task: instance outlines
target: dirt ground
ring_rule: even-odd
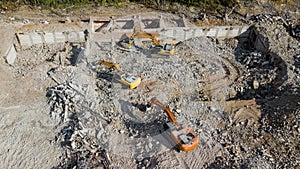
[[[46,75],[43,69],[48,68],[41,65],[24,77],[12,73],[11,67],[9,67],[4,63],[2,58],[1,63],[1,101],[0,105],[1,113],[1,161],[2,159],[1,168],[50,168],[53,166],[53,162],[58,162],[61,154],[59,145],[50,146],[51,141],[55,135],[54,131],[55,131],[52,120],[48,117],[49,108],[45,96],[45,92],[47,84]]]
[[[300,102],[299,90],[300,76],[300,39],[292,33],[292,28],[299,23],[299,14],[283,17],[273,14],[250,15],[243,21],[236,14],[229,17],[237,23],[255,23],[253,30],[256,34],[255,39],[241,39],[237,38],[221,40],[204,37],[192,39],[176,44],[175,55],[168,58],[150,57],[141,52],[128,52],[116,47],[92,40],[88,56],[81,54],[87,51],[82,44],[69,44],[39,45],[19,51],[14,65],[9,66],[2,57],[0,63],[0,118],[1,133],[0,148],[1,168],[173,168],[300,168],[299,136]],[[89,15],[107,17],[120,17],[154,10],[138,5],[126,4],[119,7],[127,10],[120,10],[115,7],[102,7],[81,9],[80,14],[67,8],[61,11],[34,10],[30,7],[20,7],[17,11],[1,13],[2,22],[18,24],[26,22],[58,22],[64,20],[77,20],[86,19]],[[191,152],[179,152],[174,144],[166,136],[166,132],[162,130],[163,123],[167,121],[167,116],[157,108],[144,112],[145,105],[152,97],[156,97],[171,108],[179,123],[188,125],[199,137],[199,146]],[[142,77],[142,84],[132,91],[114,80],[115,71],[98,63],[101,58],[118,63],[123,71]],[[184,15],[192,16],[193,12],[182,11]],[[293,27],[287,27],[285,22],[290,22]],[[62,61],[60,55],[67,55]],[[260,39],[264,45],[259,45]]]

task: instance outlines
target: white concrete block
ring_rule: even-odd
[[[84,32],[80,32],[78,33],[79,35],[79,41],[84,42],[85,40],[85,36]]]
[[[30,38],[31,36],[32,43],[33,45],[38,44],[42,44],[43,42],[42,36],[38,33],[32,32],[33,33],[29,33]]]
[[[213,28],[209,29],[209,30],[206,35],[206,36],[215,37],[217,33],[218,29],[219,28]]]
[[[51,44],[55,43],[54,34],[52,33],[45,33],[44,36],[45,43]]]
[[[68,35],[68,41],[71,42],[75,42],[79,41],[79,38],[77,32],[73,31],[74,32],[69,32]]]
[[[54,35],[55,35],[55,39],[56,43],[62,43],[67,41],[67,40],[64,34],[62,33],[64,32],[55,32]]]
[[[6,60],[8,64],[13,65],[13,64],[15,60],[17,55],[14,45],[12,44],[6,56]]]
[[[22,47],[23,48],[29,47],[33,44],[31,42],[30,35],[28,34],[17,34],[18,38],[20,42],[20,44]]]

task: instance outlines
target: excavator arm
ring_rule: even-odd
[[[160,108],[164,110],[167,114],[172,123],[175,125],[175,128],[171,127],[169,128],[170,134],[170,135],[172,138],[177,144],[182,151],[190,151],[194,149],[198,146],[198,137],[191,129],[187,127],[183,127],[180,125],[178,123],[174,115],[170,109],[169,108],[154,97],[148,102],[146,107],[149,108],[154,104],[158,106]]]
[[[102,59],[101,61],[100,59],[100,64],[106,65],[106,66],[114,68],[116,70],[120,71],[121,69],[119,65],[115,63]]]
[[[167,115],[172,122],[177,126],[175,127],[179,127],[179,124],[178,124],[176,119],[174,115],[168,107],[159,101],[159,100],[154,97],[155,98],[153,98],[148,102],[147,107],[150,107],[148,108],[152,107],[153,104],[155,104],[167,113]]]
[[[160,46],[161,46],[158,40],[159,39],[157,39],[152,35],[148,33],[144,32],[143,32],[140,30],[136,30],[134,34],[132,35],[130,39],[133,40],[138,37],[141,38],[147,38],[152,40],[155,44],[155,45]]]

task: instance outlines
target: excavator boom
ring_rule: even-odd
[[[147,38],[152,40],[155,44],[155,45],[160,46],[161,46],[158,40],[152,35],[148,33],[144,32],[143,32],[140,30],[136,30],[134,34],[132,35],[130,39],[133,40],[138,37],[141,38]]]
[[[179,127],[179,124],[178,124],[176,119],[174,115],[171,111],[167,106],[163,104],[158,100],[154,97],[154,98],[151,99],[149,103],[148,101],[147,107],[151,107],[154,103],[155,104],[167,113],[167,115],[172,122],[177,126],[175,127]]]
[[[109,67],[111,67],[115,69],[116,70],[120,71],[121,69],[119,65],[115,63],[107,61],[107,60],[102,59],[101,61],[100,59],[100,63]]]

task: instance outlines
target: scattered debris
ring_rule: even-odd
[[[296,25],[293,29],[292,27],[291,34],[291,35],[299,40],[300,40],[300,24]]]
[[[105,43],[91,38],[88,45],[79,44],[68,42],[53,44],[37,44],[18,51],[20,56],[8,62],[14,63],[11,68],[17,76],[24,78],[39,65],[44,65],[48,70],[47,74],[49,82],[46,94],[50,109],[49,113],[60,132],[56,134],[51,143],[61,145],[65,151],[57,168],[172,168],[235,168],[252,167],[256,165],[273,168],[296,168],[300,165],[297,156],[299,152],[299,85],[300,69],[298,32],[298,26],[293,27],[291,37],[285,27],[293,22],[271,14],[263,14],[250,17],[250,21],[257,24],[239,37],[222,40],[213,38],[201,37],[188,39],[177,44],[175,54],[165,59],[149,57],[142,52],[126,52],[119,50],[113,42]],[[199,138],[198,146],[188,153],[177,152],[165,140],[160,128],[167,118],[155,109],[146,113],[144,104],[152,97],[156,97],[169,105],[181,124],[188,124]],[[136,85],[134,90],[129,90],[118,83],[114,83],[112,71],[98,64],[101,59],[117,61],[124,72],[130,72],[142,78],[141,84]],[[83,55],[84,50],[90,50],[88,55]],[[169,18],[170,23],[180,23]],[[111,64],[117,69],[117,65]],[[152,25],[157,25],[157,21]]]

